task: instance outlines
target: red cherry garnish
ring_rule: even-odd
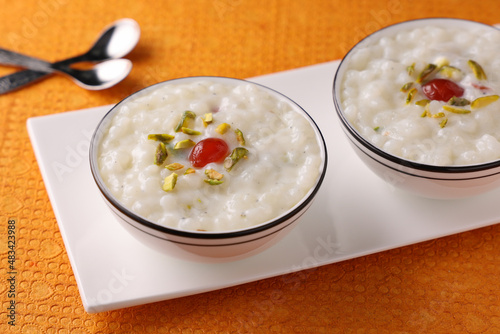
[[[229,153],[229,148],[225,141],[221,139],[217,138],[206,138],[206,139],[199,141],[193,148],[189,156],[189,161],[193,167],[203,167],[208,164],[212,162],[222,162]]]
[[[435,100],[447,102],[453,97],[460,97],[464,94],[464,89],[457,84],[449,80],[445,79],[441,79],[437,78],[430,81],[422,86],[422,90],[425,96],[431,100]]]

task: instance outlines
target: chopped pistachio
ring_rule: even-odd
[[[248,150],[242,147],[237,147],[232,151],[231,155],[226,158],[224,162],[224,167],[229,173],[234,166],[241,158],[246,158],[247,154],[248,154]]]
[[[406,70],[407,70],[408,75],[412,76],[414,74],[415,68],[415,63],[411,64],[413,65],[407,66]]]
[[[405,84],[400,88],[401,93],[402,92],[408,92],[412,87],[414,83],[412,82],[409,82]]]
[[[154,158],[154,164],[159,165],[163,164],[163,163],[166,159],[168,155],[165,144],[163,142],[159,142],[159,143],[156,150]]]
[[[195,173],[195,169],[193,168],[187,168],[185,172],[184,173],[185,175]]]
[[[209,184],[212,185],[219,185],[223,183],[225,181],[220,180],[210,179],[204,179],[204,182]]]
[[[430,104],[428,103],[429,104],[425,105],[424,111],[421,115],[421,117],[432,117],[432,115],[429,109],[430,108]]]
[[[220,180],[224,177],[224,175],[220,173],[213,169],[206,169],[205,172],[205,174],[209,179]]]
[[[190,135],[201,135],[201,132],[199,131],[194,130],[186,127],[182,127],[181,130],[184,133]]]
[[[173,138],[174,140],[174,136],[167,134],[149,134],[148,137],[149,140],[154,140],[166,143],[170,142]]]
[[[174,149],[180,149],[189,148],[195,145],[196,144],[193,140],[189,139],[185,139],[180,141],[175,144]]]
[[[211,113],[205,113],[203,118],[202,121],[205,127],[209,126],[207,125],[213,122],[213,114]]]
[[[431,117],[434,118],[440,118],[445,117],[445,114],[443,112],[439,112],[437,113],[432,115]]]
[[[224,134],[225,133],[229,130],[230,126],[230,125],[226,123],[223,123],[218,126],[217,127],[215,131],[220,134]]]
[[[446,125],[448,121],[448,120],[449,119],[445,118],[439,123],[441,124],[439,124],[441,128],[444,128]]]
[[[172,173],[164,179],[164,183],[162,187],[162,188],[165,192],[172,191],[174,188],[176,184],[178,175],[176,173]]]
[[[415,104],[423,107],[427,106],[430,102],[430,100],[426,99],[421,99],[423,100],[419,100],[415,102]]]
[[[195,119],[196,115],[194,112],[187,110],[188,111],[184,111],[179,122],[175,128],[175,132],[180,132],[182,128],[187,126],[187,121],[189,118],[194,119]]]
[[[408,93],[406,99],[406,104],[412,103],[411,102],[416,94],[417,94],[418,91],[417,88],[412,88]]]
[[[458,114],[467,114],[471,112],[470,110],[464,108],[460,108],[448,105],[444,105],[443,108],[444,110]]]
[[[442,56],[440,57],[438,57],[434,62],[437,66],[439,68],[449,65],[449,61],[446,57]]]
[[[179,163],[173,163],[166,165],[165,168],[171,171],[179,170],[185,167],[183,166],[185,165],[183,165]]]
[[[462,71],[459,69],[455,67],[447,65],[444,66],[439,69],[439,74],[447,78],[457,80],[461,79],[462,75]]]
[[[474,100],[471,104],[471,109],[476,109],[484,107],[498,100],[500,96],[496,95],[490,95],[486,96],[480,97]]]
[[[470,101],[464,98],[455,97],[454,95],[448,102],[448,104],[455,106],[465,106],[470,104]]]
[[[378,132],[380,130],[380,126],[377,126],[373,128],[374,130],[374,131]]]
[[[244,146],[245,145],[245,141],[242,131],[240,129],[236,129],[235,132],[237,140],[238,141],[240,145]]]
[[[487,80],[487,77],[483,69],[478,63],[473,60],[468,60],[468,64],[469,66],[472,70],[475,76],[478,80]]]
[[[435,70],[438,67],[434,64],[428,64],[422,71],[418,76],[416,81],[417,83],[421,83],[427,79]]]

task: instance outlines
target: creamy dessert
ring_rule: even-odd
[[[342,79],[340,97],[346,118],[363,137],[389,154],[420,163],[441,166],[478,164],[500,159],[500,53],[500,31],[487,27],[467,29],[456,26],[447,27],[430,24],[422,27],[403,30],[382,37],[365,40],[349,54],[349,68]]]
[[[184,230],[201,231],[229,231],[253,226],[274,218],[289,210],[308,194],[317,182],[322,170],[324,159],[316,130],[299,107],[257,85],[238,80],[220,81],[207,79],[185,83],[170,83],[153,87],[119,105],[103,136],[98,149],[98,164],[101,176],[110,191],[123,205],[142,217],[161,225]]]

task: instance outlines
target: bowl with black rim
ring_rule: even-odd
[[[438,164],[422,162],[388,152],[383,146],[376,145],[354,120],[358,117],[364,117],[361,110],[357,117],[348,116],[345,91],[346,87],[345,81],[351,70],[362,71],[370,65],[353,65],[354,60],[362,49],[365,53],[364,57],[370,58],[375,49],[374,45],[380,46],[388,43],[388,37],[397,41],[396,35],[403,31],[417,31],[423,27],[434,26],[441,28],[453,27],[464,31],[480,29],[498,38],[500,31],[494,27],[481,23],[467,20],[447,18],[425,18],[397,23],[381,29],[368,36],[355,45],[343,58],[335,74],[333,88],[333,98],[336,112],[342,128],[357,156],[378,176],[391,185],[393,189],[399,189],[412,194],[429,198],[444,199],[466,198],[494,190],[500,186],[500,152],[490,161],[466,164]],[[444,66],[436,61],[433,73],[424,80],[421,75],[425,72],[425,67],[413,74],[413,79],[403,79],[413,85],[414,93],[421,96],[413,100],[409,93],[399,91],[400,84],[393,94],[401,99],[401,105],[409,104],[409,112],[417,112],[418,116],[413,117],[417,123],[419,117],[428,121],[435,116],[436,131],[447,131],[451,123],[444,121],[446,111],[453,109],[466,110],[468,114],[463,117],[474,117],[474,110],[470,113],[471,105],[457,106],[452,105],[451,99],[441,103],[442,113],[431,113],[425,109],[430,107],[430,101],[425,95],[426,83]],[[488,107],[494,106],[500,114],[500,100],[496,101]],[[421,54],[427,54],[426,43],[423,41]],[[498,82],[498,74],[494,70],[490,77]],[[500,92],[484,91],[485,96],[496,95]],[[428,141],[435,148],[446,144]],[[373,131],[380,131],[378,124],[371,124]],[[500,131],[490,134],[500,140]],[[403,65],[408,70],[412,63],[397,64],[397,66]],[[472,68],[463,68],[460,70],[473,72]],[[416,106],[418,101],[422,101],[420,106]],[[378,98],[384,98],[383,92]],[[500,121],[496,127],[500,129]],[[405,41],[399,41],[403,46]],[[458,85],[464,85],[462,80]],[[385,50],[387,54],[392,52]],[[476,79],[480,82],[488,82]]]
[[[319,129],[313,119],[299,105],[279,92],[264,86],[244,80],[222,77],[208,77],[204,76],[181,78],[162,82],[144,89],[126,98],[115,106],[101,119],[91,139],[89,156],[91,172],[98,189],[104,201],[122,226],[136,238],[148,246],[162,252],[182,259],[205,262],[223,262],[241,259],[259,253],[275,244],[296,226],[302,216],[310,207],[321,186],[327,170],[327,153],[325,141]],[[312,185],[298,202],[288,209],[282,211],[274,218],[244,228],[222,231],[188,230],[161,225],[133,211],[114,196],[103,179],[99,166],[98,157],[101,143],[117,110],[122,106],[132,103],[138,98],[159,88],[175,84],[192,83],[201,80],[210,80],[219,84],[228,84],[233,85],[241,83],[253,85],[259,90],[263,90],[283,103],[287,103],[294,110],[303,116],[314,131],[320,154],[320,165],[317,176]]]

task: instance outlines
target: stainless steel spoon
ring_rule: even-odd
[[[61,72],[66,74],[73,78],[76,83],[85,88],[94,90],[107,88],[122,80],[130,71],[131,63],[126,60],[107,62],[101,64],[90,70],[77,70],[70,67],[71,64],[82,62],[93,62],[122,57],[131,51],[136,45],[139,39],[140,33],[140,29],[137,23],[131,19],[123,19],[117,21],[105,29],[89,51],[81,55],[53,63],[52,64],[42,60],[6,50],[0,50],[0,63],[28,67],[31,69],[17,72],[0,78],[0,95],[42,78],[55,71]],[[116,77],[111,77],[111,73],[117,73]],[[118,72],[112,72],[117,70],[122,70]]]

